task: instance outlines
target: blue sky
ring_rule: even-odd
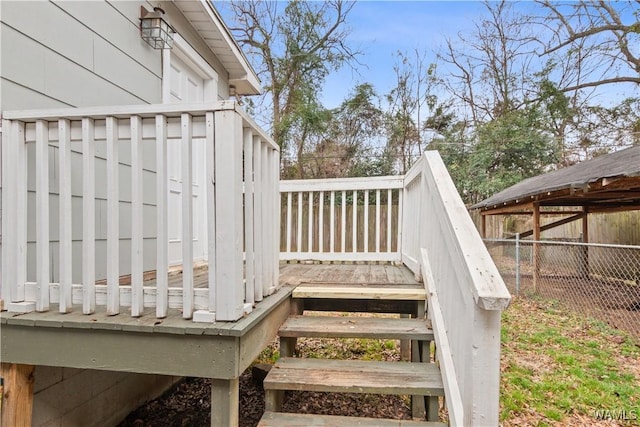
[[[347,24],[351,30],[348,42],[364,53],[357,58],[362,65],[357,65],[357,73],[348,67],[332,74],[327,79],[322,99],[326,107],[336,107],[356,84],[366,82],[372,83],[380,95],[387,93],[393,86],[394,82],[393,66],[396,59],[394,55],[399,51],[425,50],[429,53],[428,64],[435,61],[434,51],[439,45],[445,35],[453,37],[456,33],[472,27],[474,19],[482,13],[484,7],[480,1],[369,1],[357,1],[347,19]],[[225,20],[231,20],[228,5],[223,1],[213,1]]]
[[[481,2],[443,1],[358,1],[349,16],[349,24],[352,30],[350,40],[364,52],[358,60],[365,66],[359,67],[359,75],[348,68],[339,71],[328,78],[323,99],[326,107],[335,107],[342,101],[350,89],[358,83],[371,82],[380,95],[385,94],[394,86],[394,78],[393,66],[396,60],[395,54],[399,51],[411,52],[415,49],[427,52],[427,63],[435,62],[435,52],[441,44],[445,36],[454,37],[458,32],[473,28],[473,20],[482,14],[484,8]]]

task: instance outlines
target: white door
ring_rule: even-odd
[[[168,206],[169,236],[169,264],[174,265],[182,263],[182,183],[181,140],[168,140],[168,164],[169,186]],[[206,259],[207,254],[206,201],[205,176],[206,172],[205,139],[193,139],[192,165],[193,222],[193,253],[195,261]],[[169,76],[170,81],[168,102],[175,103],[200,103],[205,99],[205,79],[183,61],[171,53]]]

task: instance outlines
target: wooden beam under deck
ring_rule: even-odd
[[[104,309],[92,315],[84,315],[79,311],[60,315],[54,308],[48,313],[30,313],[17,316],[7,312],[0,314],[2,345],[0,356],[4,362],[88,369],[225,379],[237,378],[253,360],[254,356],[274,338],[277,328],[288,316],[290,309],[290,298],[292,287],[287,286],[265,299],[254,311],[238,322],[196,323],[183,319],[181,313],[175,310],[166,319],[157,319],[153,308],[147,309],[140,318],[132,318],[128,315],[108,316]]]

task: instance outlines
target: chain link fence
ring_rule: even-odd
[[[580,243],[569,239],[544,241],[521,240],[516,235],[516,239],[485,239],[485,243],[505,282],[512,294],[526,296],[537,296],[558,301],[581,314],[599,319],[618,329],[626,331],[640,339],[640,246]]]

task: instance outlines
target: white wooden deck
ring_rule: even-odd
[[[195,323],[183,317],[181,310],[169,308],[166,318],[157,319],[154,307],[146,307],[140,317],[118,316],[108,315],[105,307],[97,307],[96,312],[86,315],[80,310],[75,310],[70,313],[61,313],[54,308],[44,313],[35,312],[20,314],[2,312],[2,324],[26,326],[60,327],[86,329],[101,329],[128,332],[152,332],[176,334],[196,334],[230,336],[240,336],[245,333],[244,329],[253,327],[255,322],[271,309],[271,304],[265,304],[265,308],[258,305],[256,310],[237,322]],[[288,297],[296,286],[303,284],[325,286],[347,284],[357,284],[368,286],[394,285],[414,289],[419,285],[411,271],[405,266],[386,263],[382,264],[328,264],[280,263],[280,288],[283,290],[274,297],[278,300]],[[206,264],[194,269],[194,288],[207,288],[209,273]],[[180,287],[182,282],[182,272],[177,271],[169,274],[169,287]],[[156,280],[152,278],[144,282],[145,287],[155,287]],[[128,286],[127,279],[122,279],[121,286]]]
[[[375,179],[347,179],[301,182],[277,182],[278,152],[274,143],[233,102],[178,109],[174,106],[149,106],[121,109],[77,109],[49,112],[14,112],[3,117],[3,168],[2,279],[0,295],[9,311],[2,313],[2,360],[15,363],[197,376],[226,380],[218,389],[233,413],[237,401],[229,401],[241,373],[275,335],[297,301],[291,298],[296,286],[323,288],[324,296],[305,297],[304,309],[336,312],[336,300],[328,296],[334,287],[393,287],[425,291],[416,278],[423,280],[429,294],[429,311],[442,373],[450,420],[453,425],[498,425],[500,313],[511,299],[437,152],[426,152],[405,176]],[[208,199],[208,262],[217,269],[192,268],[191,228],[193,207],[187,202],[182,211],[184,273],[167,274],[167,202],[158,197],[156,238],[166,243],[145,252],[152,260],[147,264],[135,260],[132,270],[118,264],[123,259],[118,207],[124,196],[117,193],[117,145],[128,142],[134,147],[139,139],[142,119],[142,138],[155,143],[164,162],[168,139],[187,141],[183,158],[191,158],[190,140],[204,137],[217,153],[207,153],[208,190],[226,188]],[[43,161],[48,145],[59,143],[62,157],[69,158],[69,144],[89,143],[96,138],[107,146],[106,201],[106,274],[96,274],[96,242],[82,251],[83,257],[72,257],[73,236],[66,215],[60,218],[59,278],[50,279],[50,237],[46,227],[38,229],[35,241],[28,240],[27,194],[34,192],[37,200],[50,198],[47,175],[36,167],[36,189],[29,188],[14,167],[27,159],[27,145],[34,144]],[[425,311],[414,301],[369,295],[365,299],[351,293],[339,311],[364,311],[421,315]],[[37,224],[47,224],[52,213],[43,202],[37,206]],[[63,209],[72,197],[68,178],[59,192]],[[167,169],[162,167],[156,175],[157,189],[164,188]],[[37,261],[27,263],[27,245],[37,250]],[[136,209],[132,209],[132,228],[143,229]],[[144,280],[143,270],[157,270],[158,280]],[[81,281],[74,281],[73,266],[83,266]],[[134,233],[130,247],[138,247],[143,233]],[[76,195],[95,201],[95,190]],[[83,233],[95,227],[91,221],[82,221]],[[189,191],[191,180],[187,166],[183,181]],[[94,218],[90,211],[83,202],[83,217]],[[119,279],[130,272],[132,277],[128,285]],[[234,162],[234,174],[228,173],[228,162]],[[106,277],[106,284],[96,283],[95,277]],[[228,147],[244,148],[228,154]],[[279,260],[301,262],[278,265]],[[81,241],[91,243],[90,232]]]
[[[97,306],[95,313],[85,314],[75,307],[70,313],[60,313],[54,303],[48,312],[13,313],[6,311],[0,313],[2,336],[4,342],[20,342],[21,345],[2,345],[3,360],[16,360],[26,364],[60,366],[75,368],[148,373],[228,379],[237,378],[265,346],[275,338],[277,330],[291,312],[291,295],[297,285],[354,284],[376,288],[385,285],[423,289],[406,267],[392,264],[280,264],[280,288],[272,295],[266,297],[239,321],[227,322],[195,323],[185,318],[180,308],[169,308],[166,317],[157,319],[155,307],[146,307],[139,317],[109,315],[106,306]],[[209,275],[206,265],[194,269],[195,287],[206,288]],[[169,285],[179,287],[182,280],[182,272],[169,274]],[[152,288],[156,279],[145,280],[145,288]],[[127,279],[123,278],[121,287],[127,287]]]

